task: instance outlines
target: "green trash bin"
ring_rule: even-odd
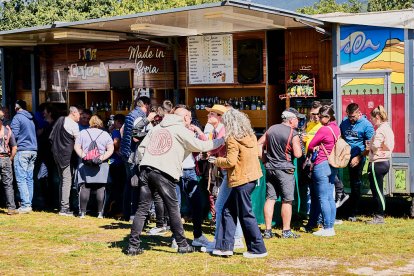
[[[257,220],[258,224],[263,224],[265,223],[263,210],[266,199],[266,171],[264,166],[261,162],[261,167],[263,175],[257,182],[256,186],[251,196],[252,200],[252,208]],[[281,220],[281,200],[279,196],[275,205],[272,222],[272,225],[281,225],[282,221]],[[301,203],[298,186],[298,179],[297,170],[295,170],[295,178],[296,182],[295,189],[295,201],[293,205],[293,213],[300,213],[300,207]],[[294,161],[296,167],[296,158]]]

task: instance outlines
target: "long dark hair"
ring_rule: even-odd
[[[336,120],[335,116],[335,112],[334,111],[330,105],[323,105],[319,110],[320,117],[329,117],[329,122],[335,121]]]

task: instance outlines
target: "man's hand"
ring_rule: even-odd
[[[208,162],[214,164],[217,158],[214,156],[209,156],[208,158]]]
[[[351,159],[350,166],[353,167],[357,166],[360,162],[361,161],[361,157],[362,156],[359,155],[355,156],[355,157]]]
[[[148,114],[147,118],[149,122],[152,122],[157,114],[158,113],[152,112]]]
[[[199,134],[202,133],[201,129],[198,127],[192,124],[188,127],[188,128],[195,133]]]

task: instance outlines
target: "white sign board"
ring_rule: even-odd
[[[188,60],[189,84],[207,84],[230,83],[234,83],[233,62],[233,41],[231,33],[226,35],[219,35],[197,36],[188,37]]]

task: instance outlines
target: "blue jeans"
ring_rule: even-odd
[[[310,194],[314,196],[313,197],[311,203],[310,219],[309,224],[310,226],[316,225],[316,222],[320,213],[322,214],[323,226],[326,230],[334,227],[334,225],[336,214],[336,208],[334,196],[334,189],[335,185],[334,183],[335,177],[337,173],[337,169],[330,166],[327,160],[322,162],[314,166],[312,176],[313,184],[312,182],[313,193]]]
[[[17,151],[14,161],[14,165],[16,180],[21,200],[21,207],[31,207],[32,203],[33,195],[33,175],[34,165],[37,155],[37,151]]]
[[[223,180],[220,186],[219,191],[215,205],[216,213],[216,225],[215,238],[217,241],[218,235],[218,230],[220,226],[223,209],[226,202],[229,197],[232,190],[232,188],[229,188],[227,184],[228,183],[227,172],[226,170],[222,170],[223,178]],[[239,219],[238,218],[234,239],[241,238],[243,237],[243,232],[240,223]]]

